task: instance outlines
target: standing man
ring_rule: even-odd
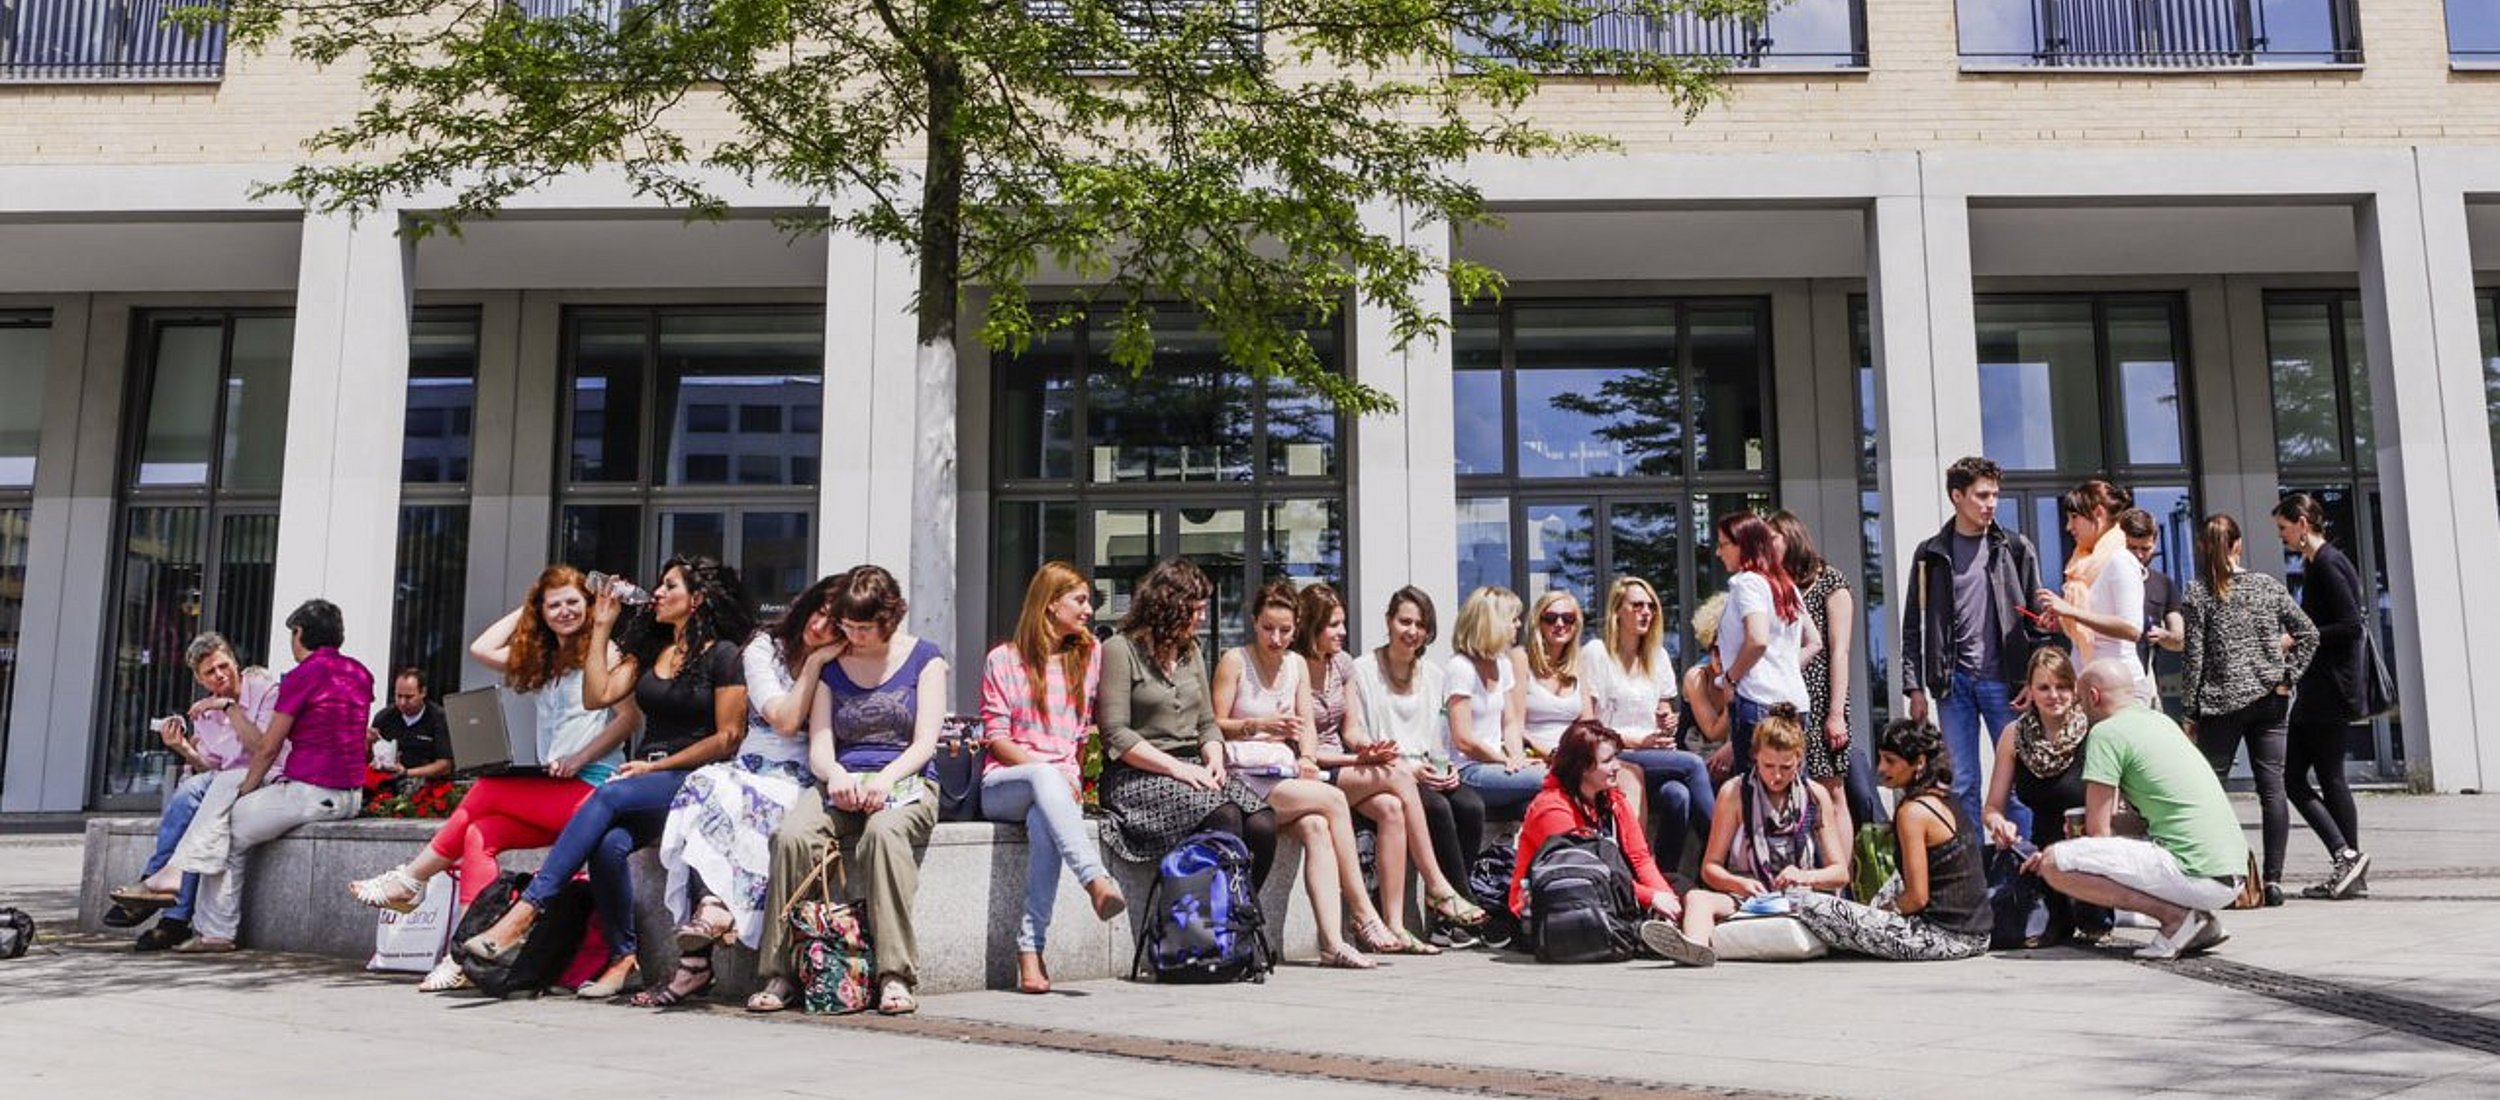
[[[1995,518],[2003,475],[1998,463],[1974,455],[1957,460],[1946,471],[1946,487],[1955,515],[1938,534],[1920,543],[1911,559],[1902,620],[1901,677],[1912,721],[1928,721],[1934,708],[1954,769],[1954,789],[1972,822],[1982,819],[1981,761],[1992,757],[1992,738],[2016,719],[2012,700],[2019,692],[2032,648],[2047,636],[2024,619],[2030,593],[2042,583],[2035,545],[2024,535],[2001,528]],[[2007,815],[2026,834],[2030,828],[2030,809],[2011,800]]]
[[[374,753],[374,769],[384,781],[375,785],[393,787],[447,779],[454,764],[449,755],[447,720],[440,707],[429,701],[423,671],[410,665],[395,673],[392,705],[375,713],[369,728],[368,750],[387,740],[395,746],[391,753]]]
[[[2145,914],[2159,923],[2160,934],[2135,953],[2139,958],[2168,959],[2205,950],[2228,939],[2213,911],[2226,907],[2241,893],[2250,861],[2246,838],[2219,779],[2196,747],[2169,718],[2144,706],[2136,692],[2134,672],[2113,658],[2089,666],[2078,680],[2079,703],[2094,723],[2084,744],[2085,836],[2060,841],[2025,863],[2024,872],[2039,874],[2051,888],[2078,901]],[[2121,796],[2145,818],[2146,838],[2112,836],[2113,810]]]

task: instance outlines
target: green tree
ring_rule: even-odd
[[[951,499],[955,328],[961,287],[988,288],[987,344],[1012,352],[1095,303],[1112,309],[1114,362],[1141,371],[1155,350],[1149,302],[1174,302],[1207,319],[1231,364],[1257,374],[1281,373],[1353,413],[1387,409],[1386,395],[1322,367],[1304,332],[1355,298],[1390,312],[1397,344],[1437,333],[1446,302],[1417,300],[1416,285],[1438,271],[1462,301],[1499,291],[1496,272],[1406,240],[1406,228],[1489,224],[1482,195],[1463,172],[1470,159],[1549,156],[1606,148],[1607,138],[1539,125],[1533,100],[1550,73],[1652,91],[1691,116],[1718,96],[1725,58],[1674,55],[1678,42],[1713,41],[1693,20],[1760,20],[1767,0],[485,0],[229,0],[225,14],[237,43],[360,71],[366,100],[358,113],[309,137],[310,161],[270,187],[319,211],[364,211],[426,199],[405,214],[416,233],[453,228],[554,177],[609,166],[643,194],[700,217],[727,213],[717,179],[772,183],[822,197],[823,210],[783,219],[790,232],[842,230],[905,248],[916,258],[921,504]],[[1046,267],[1076,273],[1089,289],[1074,302],[1037,307],[1025,286]]]

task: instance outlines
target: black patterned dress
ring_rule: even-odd
[[[1806,762],[1810,776],[1818,779],[1846,776],[1851,762],[1847,751],[1832,752],[1822,728],[1825,714],[1840,713],[1855,737],[1848,699],[1832,700],[1829,602],[1834,594],[1851,590],[1851,586],[1838,570],[1827,564],[1800,594],[1807,615],[1825,640],[1825,647],[1801,670],[1812,705],[1810,727],[1806,732]]]

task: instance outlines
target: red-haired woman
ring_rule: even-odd
[[[1615,840],[1634,876],[1633,893],[1644,912],[1620,914],[1627,922],[1649,917],[1666,921],[1678,920],[1683,910],[1673,888],[1656,863],[1639,820],[1619,789],[1621,738],[1598,720],[1583,718],[1566,727],[1547,760],[1548,773],[1543,787],[1527,807],[1517,842],[1517,856],[1508,897],[1511,910],[1524,918],[1528,874],[1541,846],[1551,837],[1587,830]]]
[[[1775,706],[1786,704],[1809,716],[1812,703],[1801,669],[1822,648],[1822,639],[1805,609],[1801,593],[1785,568],[1785,546],[1772,527],[1750,511],[1722,515],[1715,524],[1717,557],[1729,574],[1727,601],[1716,640],[1720,671],[1710,687],[1729,696],[1730,739],[1736,773],[1751,768],[1752,729]]]
[[[362,904],[408,913],[424,898],[427,879],[457,866],[460,904],[465,908],[499,876],[498,852],[549,847],[578,808],[623,764],[620,746],[640,724],[640,715],[630,697],[609,708],[584,707],[582,666],[589,642],[589,603],[582,574],[568,565],[545,568],[518,607],[485,630],[469,646],[470,657],[501,674],[504,687],[536,699],[538,758],[548,761],[545,776],[494,776],[478,779],[426,848],[411,862],[349,885],[349,893]],[[459,989],[468,984],[455,960],[447,958],[417,986],[423,993]]]
[[[1101,668],[1101,651],[1087,627],[1093,616],[1093,590],[1083,575],[1066,562],[1046,562],[1029,582],[1013,637],[992,649],[985,662],[981,688],[981,712],[989,754],[983,781],[982,811],[990,820],[1025,825],[1029,846],[1024,908],[1017,935],[1018,989],[1029,994],[1050,992],[1043,953],[1063,863],[1084,887],[1098,917],[1107,921],[1126,909],[1125,898],[1106,867],[1082,814],[1080,754],[1091,721]]]

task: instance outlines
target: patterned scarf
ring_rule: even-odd
[[[2039,779],[2055,779],[2071,765],[2091,726],[2079,705],[2069,706],[2060,729],[2053,733],[2047,730],[2036,711],[2027,711],[2019,721],[2017,733],[2017,754],[2027,770]]]
[[[1751,858],[1750,873],[1767,883],[1785,869],[1796,867],[1812,870],[1819,864],[1813,832],[1812,800],[1800,781],[1789,785],[1787,806],[1774,805],[1766,785],[1750,770],[1744,777],[1742,796],[1746,799],[1744,850]]]
[[[2068,602],[2081,607],[2089,607],[2092,590],[2102,572],[2119,555],[2127,553],[2123,531],[2114,523],[2093,546],[2079,546],[2064,568],[2062,594]],[[2101,636],[2089,626],[2067,617],[2061,626],[2078,653],[2086,652]]]

